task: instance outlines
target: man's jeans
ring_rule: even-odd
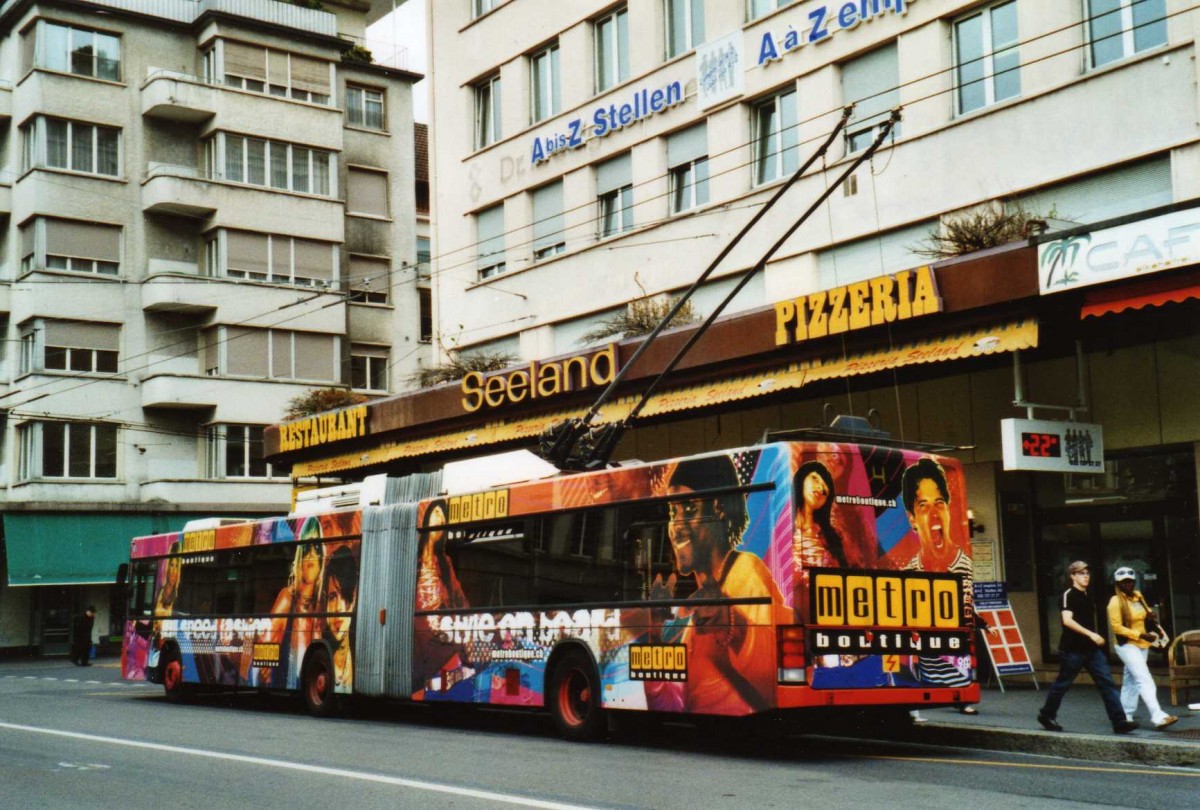
[[[1081,652],[1060,650],[1060,672],[1056,680],[1049,690],[1041,714],[1055,720],[1062,700],[1081,670],[1086,668],[1098,688],[1107,712],[1114,729],[1127,720],[1120,698],[1120,694],[1113,680],[1108,661],[1102,648],[1097,647],[1089,652]]]

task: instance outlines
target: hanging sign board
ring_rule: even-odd
[[[1004,469],[1008,471],[1016,470],[1073,473],[1099,473],[1104,471],[1103,429],[1101,425],[1061,421],[1018,419],[1001,420]]]
[[[975,610],[993,631],[979,634],[985,639],[997,677],[1015,674],[1033,674],[1034,669],[1007,595],[1006,583],[1001,582],[975,582],[974,587]]]

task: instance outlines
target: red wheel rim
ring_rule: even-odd
[[[590,708],[591,692],[589,681],[586,675],[578,669],[572,669],[565,673],[560,683],[557,697],[560,715],[567,724],[573,727],[583,724]]]
[[[322,663],[314,664],[314,670],[310,679],[309,686],[309,694],[311,702],[315,705],[319,705],[325,702],[329,687],[329,672]]]
[[[164,686],[169,691],[175,691],[181,685],[182,679],[181,663],[177,660],[172,660],[167,663],[164,675]]]

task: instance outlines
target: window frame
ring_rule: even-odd
[[[210,276],[267,284],[283,285],[304,289],[315,289],[323,287],[333,290],[340,286],[339,260],[339,244],[288,235],[249,231],[233,228],[219,228],[214,238],[206,242],[206,262],[215,262],[211,265],[220,271]],[[267,239],[267,264],[265,274],[230,267],[229,234],[234,231]],[[330,274],[327,283],[324,279],[296,275],[296,240],[330,247]],[[286,255],[287,277],[277,274],[279,267],[275,258],[286,242]]]
[[[84,223],[100,228],[110,228],[117,231],[118,247],[118,260],[114,262],[103,259],[49,253],[47,247],[46,224],[48,220],[67,222],[79,221],[56,217],[38,216],[18,230],[19,237],[24,228],[32,228],[34,232],[30,241],[32,252],[22,254],[20,258],[20,272],[22,276],[32,272],[45,271],[78,273],[104,278],[120,278],[122,274],[123,258],[124,230],[121,226],[98,222]]]
[[[389,389],[390,346],[375,344],[356,343],[351,345],[350,356],[350,384],[352,390],[373,393],[387,393]],[[362,353],[365,350],[381,350],[385,352],[384,356]],[[370,384],[376,381],[376,373],[380,373],[382,377],[382,386],[377,386]],[[360,371],[363,375],[362,380],[367,385],[356,385],[356,378]],[[357,365],[363,365],[362,369],[356,368],[356,361],[360,361]],[[381,369],[375,370],[378,365]]]
[[[1084,0],[1084,37],[1086,44],[1086,67],[1089,71],[1098,69],[1169,44],[1165,0],[1159,0],[1164,6],[1164,15],[1160,20],[1163,25],[1163,40],[1144,47],[1139,50],[1136,45],[1136,31],[1133,15],[1133,7],[1138,0],[1116,0],[1119,4],[1120,33],[1121,55],[1097,64],[1095,48],[1098,41],[1094,37],[1094,21],[1103,15],[1093,15],[1092,10],[1093,0]]]
[[[205,51],[203,55],[219,52],[219,58],[211,64],[211,82],[229,88],[273,97],[278,99],[296,101],[327,107],[334,105],[335,79],[331,76],[327,77],[329,93],[319,93],[309,90],[301,90],[293,86],[292,58],[298,57],[325,64],[327,72],[335,63],[321,59],[253,43],[231,40],[239,45],[263,50],[264,65],[270,66],[270,53],[284,56],[287,61],[285,83],[279,84],[267,69],[265,78],[260,79],[228,71],[225,50],[226,38],[218,39],[217,45]]]
[[[504,274],[507,270],[505,237],[505,220],[504,203],[500,202],[474,213],[477,251],[476,262],[478,277],[481,280]],[[499,232],[495,235],[484,237],[479,235],[479,225],[481,218],[499,209]],[[499,239],[499,249],[485,254],[483,250],[485,242],[490,242]],[[495,261],[487,261],[497,257]]]
[[[22,481],[52,480],[99,481],[119,481],[120,462],[120,428],[116,424],[100,422],[33,420],[19,425],[19,451],[18,478]],[[46,445],[46,426],[61,426],[61,474],[47,473],[47,453],[52,450]],[[86,475],[71,475],[81,461],[72,457],[72,450],[78,448],[72,434],[81,429],[87,429],[87,448],[88,454]],[[99,429],[105,429],[107,435],[111,430],[112,462],[112,475],[101,475],[99,455],[102,451],[98,443]]]
[[[204,140],[205,157],[204,168],[207,180],[232,183],[267,190],[309,195],[324,198],[337,198],[337,154],[332,151],[294,143],[253,137],[231,132],[218,131]],[[262,162],[262,183],[249,181],[251,168],[249,143],[263,143]],[[237,163],[241,178],[230,179],[231,140],[239,142],[240,158]],[[297,188],[301,153],[303,153],[304,175],[307,181],[307,189]],[[326,191],[313,191],[314,182],[323,177]],[[276,184],[278,168],[285,170],[285,185]],[[323,175],[316,170],[322,155],[326,161]],[[283,156],[280,164],[278,156],[281,152]]]
[[[598,225],[598,238],[603,239],[618,235],[632,230],[633,225],[632,216],[633,201],[632,196],[633,185],[630,183],[598,195],[597,200],[599,210]],[[610,220],[613,220],[613,227],[610,227]]]
[[[628,9],[626,5],[622,5],[593,20],[594,74],[594,85],[596,94],[603,93],[628,80],[630,76],[630,46],[628,28]],[[606,32],[612,30],[611,45],[605,42]],[[605,50],[610,51],[607,62],[603,62]],[[607,65],[611,65],[612,69],[607,71],[603,68]]]
[[[386,91],[380,88],[347,82],[346,87],[345,105],[348,125],[373,131],[386,132]],[[372,124],[369,120],[368,114],[371,101],[370,94],[378,95],[378,125]],[[359,96],[357,104],[352,97],[356,92]],[[356,112],[360,120],[354,120]]]
[[[38,20],[34,31],[35,45],[33,68],[102,81],[121,83],[123,63],[121,56],[122,44],[122,37],[120,32],[82,26],[57,20],[44,18]],[[62,28],[67,32],[66,47],[63,63],[65,67],[58,67],[50,64],[47,52],[49,48],[48,31],[50,27]],[[115,66],[114,76],[104,76],[99,74],[99,63],[102,58],[96,46],[97,37],[105,37],[114,41],[116,45],[117,55],[115,60],[111,60]],[[75,37],[79,34],[90,34],[92,39],[90,59],[92,72],[75,71]]]
[[[798,101],[798,93],[793,84],[752,102],[752,134],[751,147],[753,151],[751,163],[753,174],[753,186],[757,187],[784,179],[799,167],[799,138],[797,125],[785,126],[783,100],[791,95],[794,106]],[[777,126],[773,124],[764,138],[762,115],[769,105],[772,110]],[[788,171],[788,153],[796,164]],[[768,162],[772,164],[770,177],[766,172]],[[795,107],[792,116],[796,117]],[[790,128],[791,134],[786,134]]]
[[[474,150],[481,150],[499,141],[502,136],[501,105],[502,101],[502,88],[501,75],[499,71],[473,84],[474,106]]]
[[[65,172],[91,177],[119,179],[123,177],[122,167],[124,162],[122,128],[39,114],[32,117],[19,128],[23,139],[22,152],[22,173],[38,169]],[[51,163],[50,147],[50,123],[66,125],[62,149],[64,166]],[[90,127],[89,168],[75,167],[77,139],[76,128]],[[101,151],[100,139],[102,132],[115,135],[115,149],[113,153],[113,172],[100,171]]]
[[[1017,0],[997,0],[958,17],[951,24],[954,91],[954,111],[956,116],[967,115],[1001,102],[1020,97],[1019,29],[1015,43],[996,51],[993,30],[993,15],[998,8],[1011,5],[1015,14]],[[965,82],[962,79],[963,62],[960,55],[960,26],[976,17],[981,17],[980,41],[979,45],[983,55],[969,62],[981,62],[982,77]],[[1006,56],[1010,54],[1017,56],[1017,66],[1012,69],[1017,78],[1016,92],[1003,98],[996,98],[996,75],[995,64],[997,56]],[[963,109],[963,89],[977,83],[982,86],[984,94],[982,103],[969,109]]]
[[[219,423],[207,426],[205,432],[205,478],[212,480],[257,480],[277,478],[270,463],[265,460],[263,454],[263,425],[235,423]],[[235,442],[241,446],[241,468],[245,474],[238,475],[229,472],[229,454],[235,445],[230,436],[230,429],[236,429],[241,435]],[[252,451],[256,444],[259,450],[257,459]],[[262,469],[262,475],[254,474],[254,469]]]
[[[704,0],[663,0],[664,24],[664,54],[666,60],[674,59],[693,50],[705,41]],[[683,12],[683,30],[679,49],[672,50],[674,28],[673,23],[675,16],[672,11],[680,4]]]
[[[530,124],[536,124],[558,115],[561,111],[561,78],[559,41],[555,40],[529,56],[530,84]],[[548,78],[549,88],[542,87],[542,69],[543,59],[546,66],[545,74]],[[544,101],[546,108],[541,107]]]
[[[705,205],[709,202],[708,185],[708,155],[690,160],[669,168],[670,214],[678,214]]]

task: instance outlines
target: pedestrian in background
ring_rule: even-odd
[[[72,662],[79,666],[91,666],[90,654],[95,613],[95,606],[89,605],[83,613],[77,616],[74,622],[71,655]]]
[[[1120,696],[1127,720],[1132,720],[1137,707],[1139,695],[1151,714],[1151,720],[1157,730],[1162,730],[1176,722],[1178,718],[1163,711],[1157,698],[1155,685],[1147,665],[1149,649],[1162,632],[1152,611],[1140,591],[1136,591],[1136,572],[1130,567],[1121,567],[1114,572],[1115,593],[1108,603],[1107,615],[1117,654],[1124,664],[1123,681]]]
[[[1088,590],[1090,575],[1088,564],[1083,561],[1074,561],[1068,568],[1071,587],[1067,588],[1060,600],[1062,630],[1059,647],[1060,659],[1060,673],[1048,692],[1045,703],[1037,717],[1039,723],[1049,731],[1062,731],[1063,727],[1057,722],[1057,712],[1065,695],[1082,669],[1086,668],[1098,688],[1115,733],[1129,733],[1139,727],[1137,723],[1127,718],[1104,651],[1105,640],[1096,630],[1096,605]]]

